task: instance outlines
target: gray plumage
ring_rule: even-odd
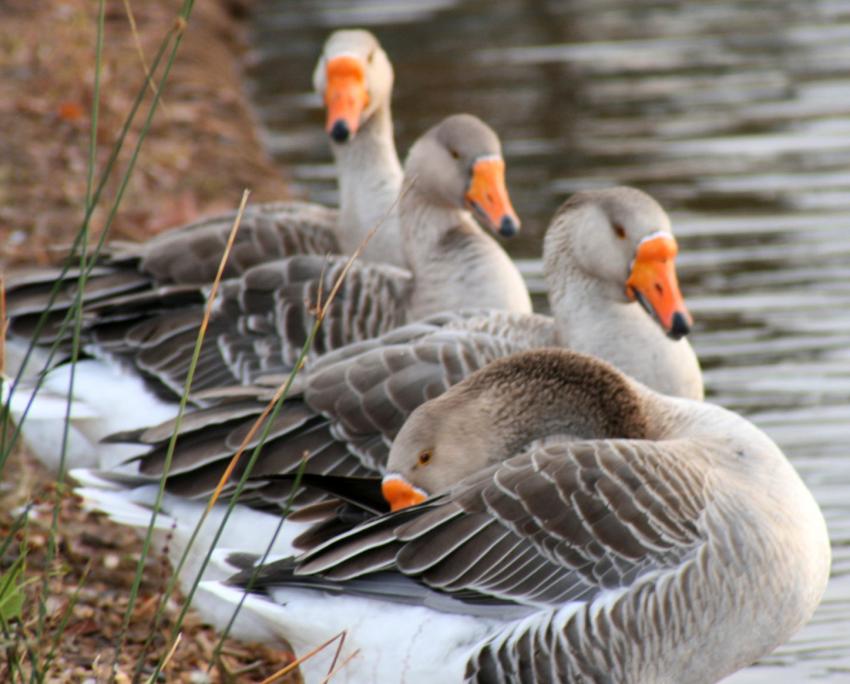
[[[472,305],[530,313],[530,299],[521,275],[498,244],[467,214],[465,195],[476,159],[500,153],[498,138],[483,122],[469,115],[451,116],[424,134],[412,148],[406,168],[409,187],[401,200],[400,213],[412,272],[385,265],[354,262],[346,273],[346,258],[306,255],[274,260],[272,256],[290,246],[282,236],[290,235],[298,220],[267,222],[261,209],[249,215],[248,229],[237,248],[238,259],[230,269],[234,277],[223,281],[211,316],[192,386],[195,392],[230,384],[248,384],[261,375],[290,371],[313,326],[318,310],[344,272],[346,277],[309,352],[314,358],[332,349],[386,332],[407,320]],[[184,386],[209,289],[198,282],[212,269],[214,249],[224,234],[221,221],[187,228],[142,247],[119,262],[105,261],[113,269],[94,279],[84,307],[86,350],[94,356],[114,359],[151,382],[155,388],[179,396]],[[30,333],[39,309],[30,296],[32,283],[10,288],[12,334]],[[196,254],[207,259],[202,263],[183,264]],[[302,222],[306,213],[320,211],[311,207],[295,214]],[[63,311],[50,314],[58,322]]]
[[[270,475],[294,474],[307,451],[306,473],[330,475],[371,475],[382,472],[392,440],[412,410],[496,358],[526,347],[544,335],[553,335],[548,321],[543,317],[496,312],[469,311],[441,314],[397,329],[389,333],[324,355],[303,372],[297,387],[284,404],[251,478],[257,487]],[[238,397],[190,413],[184,417],[168,483],[169,491],[179,490],[194,499],[208,496],[244,436],[271,397],[272,391],[268,386],[243,387]],[[170,422],[115,438],[150,445],[151,449],[139,459],[139,472],[153,479],[159,479],[174,423]]]
[[[492,361],[518,351],[565,344],[586,347],[658,389],[692,397],[702,397],[702,383],[695,355],[686,341],[670,341],[637,303],[626,303],[624,285],[631,245],[667,224],[666,215],[652,198],[628,187],[578,193],[556,215],[547,233],[544,258],[555,319],[541,316],[471,311],[462,315],[436,316],[377,337],[336,349],[311,364],[299,379],[299,410],[306,406],[325,427],[337,446],[343,446],[362,467],[383,473],[390,443],[412,410]],[[296,452],[285,447],[286,440],[295,439],[297,431],[279,433],[268,446],[290,452],[288,463],[297,463]],[[244,413],[237,418],[250,425],[271,396],[267,389],[257,387],[255,415]],[[611,220],[624,227],[627,239],[619,239],[611,229]],[[585,299],[599,305],[586,310]],[[198,484],[196,494],[206,491]],[[217,456],[224,465],[225,453]]]
[[[822,516],[810,494],[775,445],[748,422],[715,406],[664,397],[630,380],[603,362],[565,351],[540,350],[498,360],[414,412],[394,442],[387,468],[435,496],[421,505],[373,520],[337,537],[297,559],[261,568],[262,591],[282,598],[290,584],[346,594],[348,584],[362,597],[366,578],[398,574],[462,601],[506,603],[534,610],[524,618],[508,618],[485,639],[469,648],[465,677],[468,682],[714,682],[772,650],[808,620],[827,582],[830,548]],[[408,601],[420,595],[414,589],[401,598],[378,591],[367,594],[377,602]],[[416,456],[427,447],[432,456],[424,465]]]

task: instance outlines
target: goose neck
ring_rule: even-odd
[[[340,191],[340,239],[343,252],[350,253],[357,248],[372,228],[382,224],[367,248],[367,252],[377,250],[378,246],[387,243],[381,251],[387,252],[391,249],[396,248],[396,259],[390,252],[387,256],[391,262],[398,262],[398,245],[400,239],[391,208],[396,201],[401,186],[402,172],[395,147],[390,109],[387,105],[378,108],[364,124],[351,141],[343,145],[333,145]]]
[[[688,340],[672,341],[638,303],[626,300],[619,285],[605,282],[591,277],[574,267],[560,271],[555,279],[547,272],[550,295],[550,304],[560,344],[573,350],[594,355],[607,361],[623,372],[661,393],[695,399],[703,399],[703,383],[698,361]]]
[[[420,318],[437,312],[475,307],[526,313],[531,313],[530,298],[523,279],[517,268],[496,241],[484,232],[466,211],[433,203],[417,191],[415,183],[402,195],[400,220],[402,224],[404,253],[414,277],[414,285],[410,309],[410,318]]]
[[[434,203],[417,188],[416,178],[406,179],[399,205],[399,213],[405,253],[414,274],[441,257],[440,243],[448,233],[464,224],[464,212],[455,208]]]
[[[363,124],[352,139],[348,143],[332,145],[334,157],[339,168],[340,178],[349,181],[355,180],[363,175],[362,170],[357,168],[358,164],[369,163],[374,164],[386,173],[393,172],[400,180],[401,168],[394,142],[394,132],[390,109],[387,104],[378,108]]]

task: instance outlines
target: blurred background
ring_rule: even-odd
[[[334,172],[310,78],[324,38],[334,28],[363,26],[375,32],[395,66],[394,120],[401,155],[419,134],[451,112],[467,111],[483,117],[503,139],[511,195],[525,226],[522,236],[506,244],[537,293],[537,308],[546,310],[539,258],[541,237],[555,208],[576,189],[614,184],[633,184],[655,195],[671,213],[681,249],[678,262],[684,294],[697,323],[691,339],[702,360],[710,400],[750,417],[780,444],[814,492],[827,518],[833,543],[833,579],[813,623],[764,662],[727,680],[734,683],[767,682],[850,681],[850,224],[850,2],[843,0],[715,0],[708,2],[622,0],[260,0],[254,15],[249,88],[264,127],[265,142],[298,194],[326,203],[336,203]]]

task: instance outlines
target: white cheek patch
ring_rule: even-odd
[[[411,488],[416,493],[426,498],[430,496],[426,491],[419,487],[411,484],[406,478],[399,473],[395,472],[387,472],[382,479],[382,485],[388,482],[397,481],[403,483]]]
[[[502,161],[502,156],[498,154],[485,154],[487,155],[482,155],[475,158],[473,164],[483,161]]]
[[[665,237],[670,238],[672,237],[671,233],[664,231],[659,230],[648,235],[642,238],[638,243],[638,248],[644,243],[659,237]]]
[[[672,233],[660,230],[652,233],[643,237],[638,243],[635,252],[639,250],[640,246],[647,242],[660,237],[673,238]],[[636,258],[634,258],[630,261],[629,268],[629,272],[631,273],[633,269],[635,264]]]
[[[334,59],[341,57],[350,57],[362,62],[364,61],[361,55],[355,53],[350,51],[345,51],[341,52],[335,53],[331,56],[325,56],[326,61],[331,61]]]

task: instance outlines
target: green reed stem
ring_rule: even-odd
[[[147,75],[145,84],[138,92],[111,152],[97,186],[87,205],[81,228],[77,233],[70,247],[70,254],[74,253],[82,240],[84,228],[88,226],[95,208],[106,186],[136,115],[144,99],[148,79]],[[10,386],[6,404],[7,414],[14,393],[46,324],[56,298],[63,284],[64,276],[70,268],[71,260],[67,259],[63,264],[49,295],[46,309],[40,316],[32,336],[30,345]],[[0,437],[0,473],[4,469],[6,461],[21,433],[22,426],[43,380],[43,374],[38,379],[20,419],[14,429],[11,438],[7,440],[7,423],[4,421]],[[56,340],[50,347],[45,366],[49,367],[62,342],[62,338],[73,316],[73,310],[69,309],[60,325]],[[180,26],[174,26],[161,43],[151,64],[150,73],[154,73],[158,67],[175,32],[183,30]],[[106,224],[100,239],[91,254],[89,271],[93,268],[101,251],[110,226]],[[144,131],[137,142],[137,150],[145,138]]]
[[[291,510],[297,490],[300,485],[308,460],[303,459],[294,477],[292,489],[285,505],[274,533],[262,555],[256,563],[238,603],[233,612],[214,649],[208,669],[217,661],[239,613],[243,606],[248,594],[252,589],[259,575],[260,571],[270,555],[276,541]]]
[[[50,591],[50,570],[57,553],[56,542],[61,507],[65,492],[65,463],[70,432],[72,403],[77,361],[79,357],[82,323],[83,294],[87,283],[86,259],[90,222],[85,221],[80,232],[80,269],[77,290],[72,308],[74,317],[70,373],[60,454],[59,472],[57,478],[41,588],[39,592],[39,618],[36,632],[38,644],[42,642],[47,619],[47,608],[46,604]],[[97,129],[100,100],[100,80],[105,20],[105,0],[100,0],[98,17],[95,62],[95,76],[92,109],[92,121],[89,145],[89,159],[85,205],[86,213],[90,214],[92,207],[92,191],[96,158]],[[46,663],[39,669],[38,676],[39,681],[43,681],[53,650],[52,648]],[[64,629],[65,622],[61,623],[55,637],[57,643]]]
[[[222,534],[264,446],[276,418],[279,413],[297,375],[306,359],[323,320],[319,317],[314,324],[308,337],[301,349],[292,371],[287,379],[284,389],[266,420],[257,444],[252,451],[251,455],[233,493],[229,498],[225,514],[207,551],[190,589],[184,601],[170,636],[170,643],[174,642],[203,575]],[[175,587],[180,571],[184,564],[201,527],[206,519],[209,509],[205,509],[193,532],[177,566],[172,574],[165,597],[160,600],[163,604]],[[160,660],[153,676],[157,676],[161,668]],[[305,461],[300,467],[301,473],[306,465]]]
[[[146,558],[150,548],[156,513],[159,509],[164,491],[164,485],[159,491],[153,516],[143,543],[143,549],[136,570],[127,607],[118,640],[113,668],[117,668],[117,664],[126,639],[127,632],[133,609],[137,600]],[[175,36],[172,48],[163,70],[163,74],[153,98],[150,110],[141,135],[146,134],[164,89],[165,84],[175,59],[184,34],[184,30],[192,11],[194,0],[185,0],[178,16],[182,25],[178,24],[171,32]],[[188,400],[188,388],[192,381],[188,377],[186,387],[181,397],[178,418],[182,415]],[[193,375],[200,351],[200,343],[196,343],[196,346],[189,373]],[[131,171],[136,160],[139,147],[137,144],[130,166]],[[119,199],[123,192],[126,182],[120,190]]]

